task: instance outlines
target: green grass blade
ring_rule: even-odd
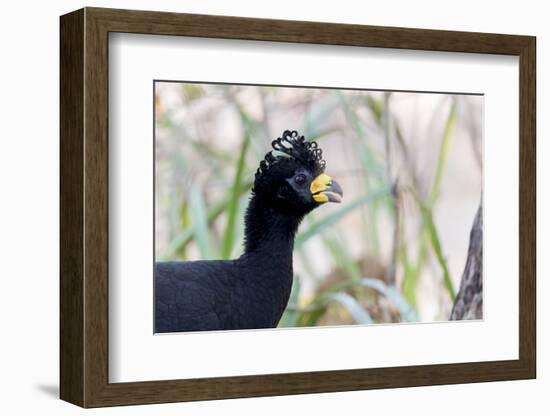
[[[317,306],[309,306],[306,308],[299,309],[296,321],[296,327],[306,327],[317,326],[318,322],[323,315],[326,311],[326,306]]]
[[[177,233],[176,235],[170,242],[164,253],[160,257],[160,261],[170,261],[175,259],[177,253],[183,251],[187,245],[189,241],[192,241],[194,234],[194,230],[192,225]]]
[[[164,261],[173,260],[177,253],[181,252],[193,239],[194,233],[192,227],[185,228],[178,232],[170,242],[167,248],[161,256],[161,260]],[[209,204],[207,217],[209,227],[222,213],[226,211],[230,201],[230,195],[227,195],[212,204]],[[240,191],[240,197],[250,190],[253,182],[249,181],[242,184]]]
[[[405,275],[403,285],[403,292],[408,302],[415,307],[417,306],[416,291],[420,278],[420,275],[426,259],[428,246],[426,233],[425,229],[422,229],[419,240],[419,245],[416,262],[414,265],[409,262],[406,250],[407,249],[403,246],[400,253],[400,257],[405,271]]]
[[[445,258],[442,254],[441,246],[436,227],[433,221],[432,210],[436,203],[439,196],[443,174],[445,168],[456,123],[456,102],[453,100],[448,114],[439,148],[437,162],[432,187],[427,199],[424,203],[414,191],[413,195],[418,204],[423,219],[416,264],[405,277],[403,286],[403,290],[408,301],[412,304],[416,306],[416,291],[422,269],[428,253],[428,243],[430,242],[439,263],[443,271],[444,284],[451,297],[454,299],[454,290],[452,282]]]
[[[371,278],[361,278],[361,285],[375,290],[381,294],[392,303],[399,310],[402,320],[410,322],[415,322],[419,320],[414,309],[406,300],[400,292],[393,287],[386,285],[382,280]]]
[[[397,308],[403,321],[412,322],[417,322],[418,318],[414,308],[398,290],[379,279],[364,277],[358,280],[347,280],[334,285],[326,291],[317,295],[303,310],[302,317],[297,321],[300,326],[313,326],[320,319],[326,310],[327,303],[336,299],[341,299],[339,303],[346,302],[346,306],[351,301],[342,299],[342,294],[352,298],[354,302],[358,304],[361,309],[365,309],[352,297],[344,291],[358,287],[365,287],[374,290],[383,296]]]
[[[193,186],[190,191],[190,207],[192,215],[193,227],[192,225],[194,239],[198,245],[202,259],[210,259],[211,257],[206,212],[204,200],[201,192],[197,186]]]
[[[230,191],[230,197],[227,209],[227,223],[223,242],[221,255],[224,260],[230,257],[235,241],[235,227],[239,209],[240,194],[240,190],[242,186],[243,176],[245,165],[246,155],[250,142],[250,137],[248,133],[245,133],[245,136],[241,145],[240,153],[232,187]],[[245,126],[245,132],[247,131]]]
[[[439,195],[443,173],[448,157],[451,140],[452,139],[456,123],[456,105],[453,99],[446,122],[439,150],[436,168],[428,205],[433,206]]]
[[[351,103],[349,98],[339,93],[341,106],[347,121],[354,132],[358,140],[357,142],[359,147],[358,151],[363,167],[368,173],[364,179],[364,185],[367,192],[369,192],[373,189],[378,189],[382,187],[390,187],[385,176],[385,170],[381,167],[373,147],[370,144],[362,122]],[[380,250],[379,225],[378,219],[379,209],[382,201],[378,201],[367,208],[367,216],[365,217],[368,227],[368,238],[371,245],[371,250],[374,255],[378,256]]]
[[[423,220],[426,225],[431,244],[439,264],[442,270],[444,284],[452,301],[454,300],[456,295],[455,291],[445,257],[444,257],[436,226],[435,226],[431,210],[425,206],[421,205]]]
[[[357,208],[367,203],[370,203],[386,197],[390,191],[387,189],[383,189],[358,199],[344,206],[339,210],[315,223],[306,230],[298,235],[295,241],[295,246],[299,247],[311,238],[321,233],[331,227],[348,214]]]
[[[241,202],[239,203],[239,207],[237,215],[237,219],[235,225],[235,243],[232,250],[230,258],[237,258],[243,253],[244,249],[245,228],[245,224],[244,224],[247,206]]]
[[[369,94],[365,98],[366,105],[369,109],[374,117],[377,124],[381,125],[384,114],[385,108],[383,99],[375,98],[373,95]]]
[[[373,324],[374,322],[371,317],[367,310],[354,298],[350,295],[344,292],[340,292],[338,293],[331,293],[326,296],[327,300],[335,302],[341,305],[347,309],[357,324]]]

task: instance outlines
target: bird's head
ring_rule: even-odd
[[[296,131],[285,130],[281,136],[272,142],[273,151],[268,152],[261,162],[256,174],[253,191],[256,196],[273,208],[286,214],[304,215],[320,205],[329,202],[338,203],[342,201],[343,192],[338,183],[325,173],[325,162],[322,158],[322,151],[314,141],[309,142]]]

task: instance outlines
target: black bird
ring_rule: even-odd
[[[191,331],[271,328],[277,326],[289,299],[293,277],[293,250],[295,235],[304,216],[317,207],[327,202],[341,202],[343,193],[339,184],[324,173],[325,165],[321,150],[314,141],[309,142],[295,131],[286,131],[271,144],[274,150],[266,154],[255,175],[255,180],[245,218],[245,246],[243,256],[233,260],[213,260],[178,262],[156,262],[155,267],[155,333]]]

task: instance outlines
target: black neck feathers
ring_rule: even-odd
[[[292,256],[295,236],[303,216],[289,213],[281,212],[275,208],[268,201],[264,202],[259,196],[253,195],[250,200],[245,217],[245,255],[265,255],[281,257]]]

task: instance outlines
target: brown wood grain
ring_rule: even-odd
[[[61,17],[61,61],[60,119],[61,166],[60,319],[61,399],[85,407],[106,406],[356,390],[533,378],[536,374],[535,293],[536,196],[535,191],[535,37],[524,36],[288,21],[109,9],[86,8]],[[108,383],[108,32],[117,32],[285,42],[494,54],[517,55],[520,59],[520,190],[520,267],[519,271],[520,339],[518,360],[299,373],[126,383]]]
[[[519,150],[520,161],[519,202],[519,284],[519,337],[520,341],[519,350],[520,360],[523,364],[530,378],[536,378],[536,39],[533,37],[520,54],[520,95],[519,110],[520,118],[519,133],[520,137]]]
[[[83,312],[84,296],[83,285],[84,281],[83,264],[84,247],[83,208],[84,187],[83,182],[83,168],[84,164],[83,153],[84,121],[83,106],[84,80],[83,76],[84,60],[84,12],[80,10],[61,19],[60,26],[60,164],[60,349],[60,398],[84,406],[83,378],[85,371],[82,352],[84,345],[84,317]]]

